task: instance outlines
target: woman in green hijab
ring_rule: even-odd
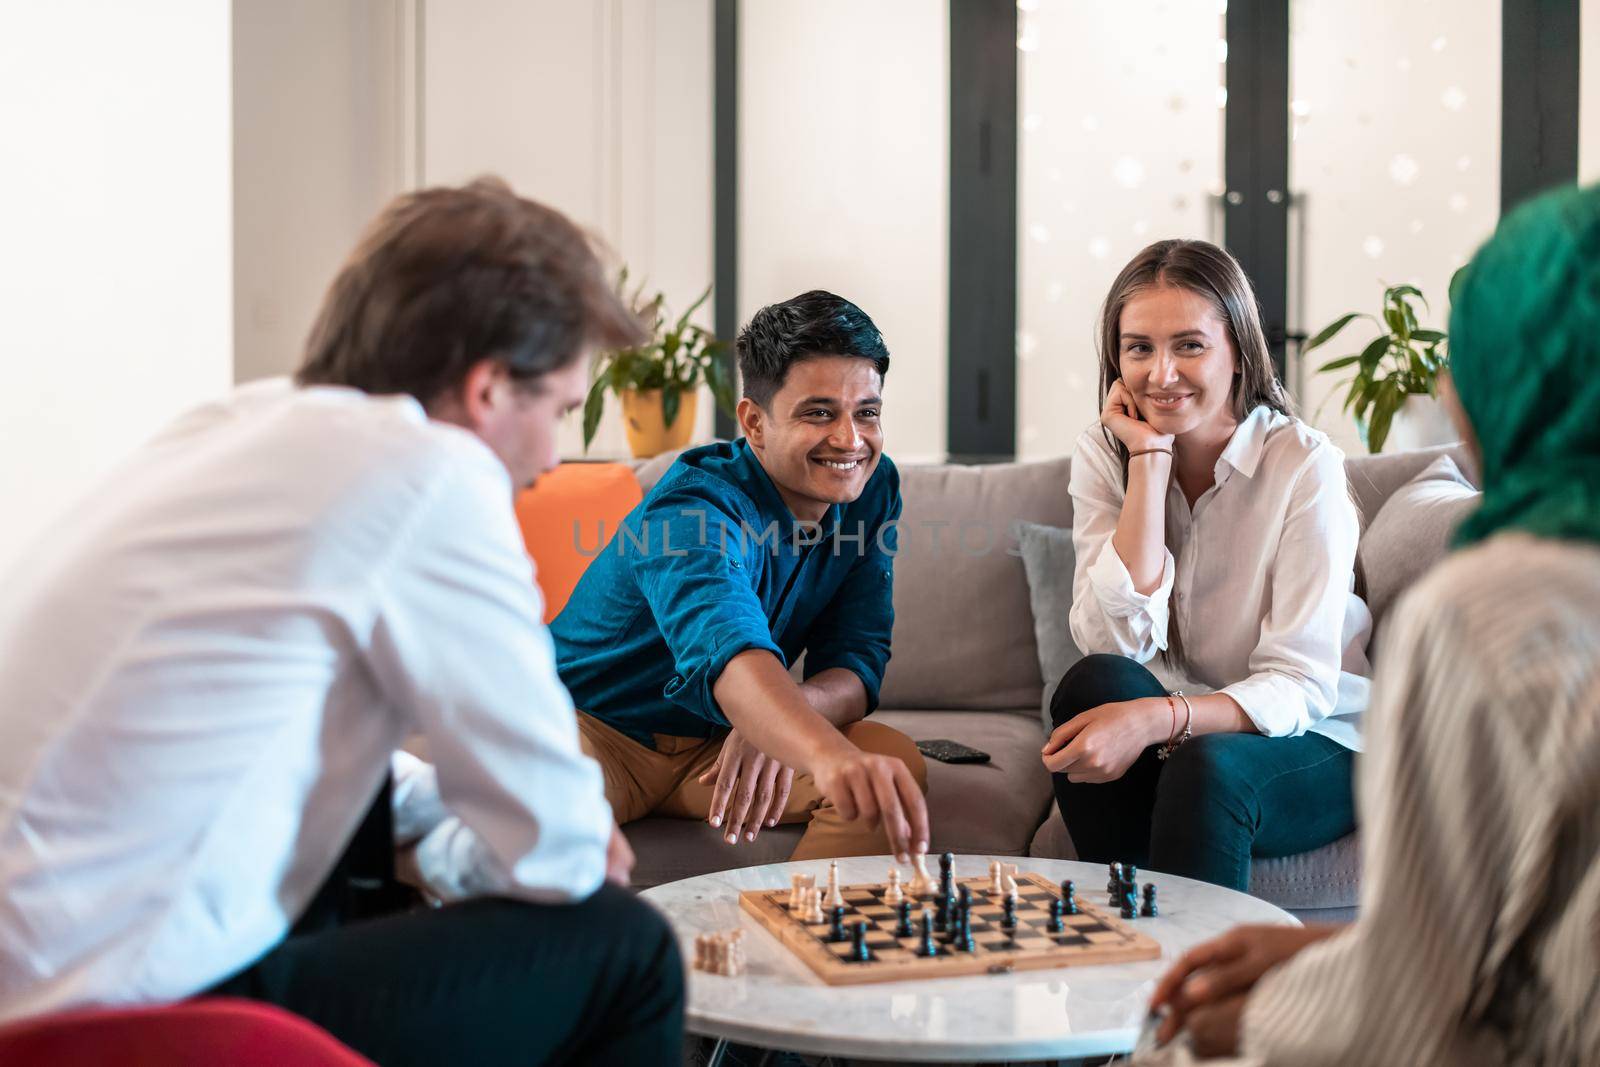
[[[1160,1037],[1182,1036],[1152,1057],[1179,1063],[1195,1056],[1240,1055],[1249,1063],[1340,1064],[1600,1064],[1600,709],[1600,190],[1599,186],[1547,194],[1510,214],[1457,280],[1451,319],[1452,378],[1443,396],[1481,468],[1482,503],[1457,531],[1457,550],[1404,596],[1382,638],[1368,724],[1370,745],[1357,771],[1365,866],[1361,917],[1347,928],[1239,928],[1186,954],[1158,985],[1151,1005],[1165,1016]]]

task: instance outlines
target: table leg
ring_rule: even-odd
[[[724,1038],[716,1038],[706,1061],[706,1067],[720,1067],[726,1055],[729,1042]]]

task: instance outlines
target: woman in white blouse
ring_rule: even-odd
[[[1247,889],[1252,856],[1282,856],[1314,849],[1350,833],[1354,826],[1351,771],[1368,691],[1366,649],[1372,617],[1353,589],[1359,518],[1349,494],[1340,450],[1297,418],[1273,368],[1249,280],[1228,252],[1203,241],[1168,240],[1149,246],[1123,269],[1105,301],[1099,332],[1103,413],[1076,443],[1071,474],[1076,562],[1070,629],[1085,657],[1063,677],[1051,704],[1054,729],[1042,753],[1063,815],[1081,859],[1134,863],[1239,889]]]

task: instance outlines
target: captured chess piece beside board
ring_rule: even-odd
[[[903,884],[899,868],[892,868],[882,883],[839,885],[837,862],[829,865],[827,885],[817,887],[815,875],[795,875],[790,888],[740,892],[740,906],[830,986],[1124,962],[1159,958],[1160,945],[1128,925],[1138,917],[1136,868],[1113,863],[1108,888],[1112,907],[1122,909],[1120,918],[1083,899],[1072,880],[1058,884],[1040,875],[1019,873],[1017,865],[991,861],[988,877],[955,878],[952,853],[943,854],[938,883],[929,878],[922,856],[916,856],[910,881]],[[1144,916],[1156,915],[1155,885],[1145,885]]]

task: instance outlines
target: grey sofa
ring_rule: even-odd
[[[991,753],[986,765],[953,765],[928,761],[932,851],[1075,859],[1039,755],[1044,736],[1039,707],[1044,689],[1026,578],[1011,529],[1017,520],[1070,528],[1073,510],[1067,491],[1070,460],[1064,459],[986,466],[933,465],[901,468],[904,505],[894,586],[895,620],[892,655],[875,718],[918,740],[948,738]],[[703,822],[649,817],[625,829],[637,856],[635,884],[647,886],[717,870],[786,860],[799,838],[800,827],[781,827],[763,832],[754,843],[729,846]],[[1338,919],[1353,916],[1359,889],[1359,850],[1356,834],[1316,852],[1254,864],[1251,892],[1307,919]],[[1460,446],[1349,459],[1347,469],[1363,519],[1371,519],[1388,496],[1446,452],[1467,470]],[[673,458],[665,456],[635,469],[647,492]]]

